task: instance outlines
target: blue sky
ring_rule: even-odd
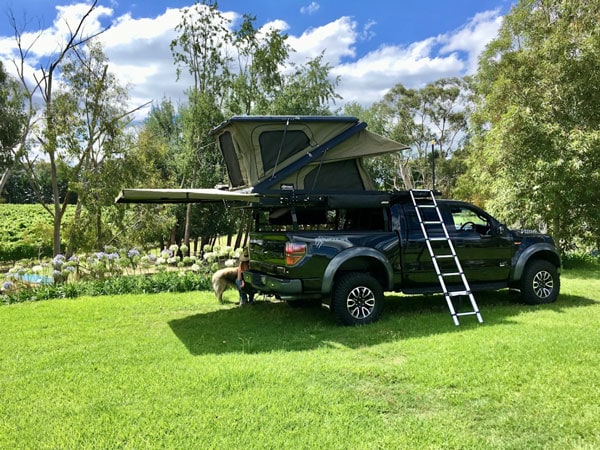
[[[511,0],[373,0],[369,1],[345,0],[219,0],[219,8],[235,25],[245,12],[257,17],[257,26],[276,27],[289,35],[288,43],[295,49],[293,59],[300,64],[325,50],[325,59],[332,67],[332,74],[342,78],[338,90],[343,98],[337,106],[355,100],[366,106],[380,99],[388,89],[400,82],[409,87],[419,87],[442,77],[466,75],[475,72],[478,54],[495,35],[511,4]],[[185,0],[100,0],[90,30],[112,23],[111,29],[100,38],[111,63],[111,70],[119,76],[124,84],[128,83],[133,105],[166,97],[176,100],[183,99],[183,92],[187,86],[185,77],[177,83],[169,45],[181,16],[180,8],[193,5],[193,1]],[[77,16],[84,8],[77,1],[7,0],[0,8],[0,57],[8,68],[14,55],[14,39],[7,13],[11,10],[19,25],[28,24],[27,31],[43,31],[43,38],[37,41],[29,63],[33,71],[47,53],[52,51],[68,23],[74,24]]]

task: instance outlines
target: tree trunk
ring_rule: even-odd
[[[184,237],[184,244],[189,247],[190,235],[191,225],[192,205],[193,204],[189,203],[187,204],[185,220]]]
[[[246,214],[242,214],[240,221],[239,227],[234,246],[234,249],[239,249],[242,245],[242,241],[245,229],[247,228],[246,223],[248,220],[248,218]]]
[[[175,225],[171,230],[169,241],[168,245],[166,247],[167,249],[172,245],[176,243],[176,233],[177,225]]]
[[[4,190],[5,186],[9,179],[12,172],[10,168],[6,168],[0,179],[0,196],[1,196]]]
[[[553,230],[552,229],[552,234],[556,242],[556,246],[558,247],[560,252],[562,253],[561,243],[562,241],[562,233],[560,221],[560,217],[561,216],[555,215],[552,221],[553,222],[552,226]]]
[[[61,234],[62,212],[61,204],[59,196],[58,179],[57,168],[55,158],[55,152],[56,144],[53,139],[50,140],[54,141],[48,144],[48,152],[50,161],[51,175],[51,181],[53,197],[54,214],[53,217],[53,252],[55,256],[61,253]]]
[[[97,248],[99,251],[103,250],[102,228],[101,210],[99,210],[96,214],[96,233],[97,235],[96,240],[96,244]]]
[[[82,207],[81,203],[78,199],[73,219],[73,223],[79,223],[81,215]],[[68,258],[72,256],[74,254],[75,250],[74,245],[71,238],[67,243],[66,257]]]

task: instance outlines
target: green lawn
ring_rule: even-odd
[[[478,295],[485,323],[479,325],[473,317],[462,318],[462,325],[455,328],[441,296],[411,297],[389,295],[382,321],[362,328],[337,327],[327,312],[319,308],[297,309],[284,304],[265,302],[242,308],[234,307],[235,292],[225,294],[231,303],[220,306],[209,292],[82,298],[0,306],[0,449],[225,448],[306,448],[349,449],[438,448],[585,449],[600,448],[600,274],[597,269],[564,271],[562,294],[554,305],[533,307],[512,303],[507,292]]]

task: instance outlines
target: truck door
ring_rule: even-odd
[[[501,234],[498,222],[479,208],[460,202],[439,202],[441,214],[462,266],[471,285],[479,284],[502,283],[508,281],[513,243],[507,234]],[[404,207],[404,215],[406,223],[403,258],[404,277],[403,284],[406,291],[414,290],[439,291],[439,281],[435,272],[413,205],[407,203]],[[439,260],[441,272],[456,272],[456,267],[452,260]],[[441,226],[428,225],[429,237],[440,237],[444,235]],[[447,244],[443,242],[431,242],[436,254],[447,254]],[[434,209],[423,209],[424,220],[429,221],[439,220]],[[450,279],[448,285],[452,284]]]
[[[410,291],[413,289],[420,290],[426,289],[432,292],[440,291],[440,287],[438,279],[434,269],[418,219],[416,212],[412,204],[402,204],[403,211],[404,225],[401,235],[401,243],[403,250],[403,290]],[[439,220],[434,209],[422,209],[423,219],[427,221]],[[430,237],[439,237],[444,235],[441,226],[429,225],[428,230]],[[433,242],[432,245],[436,248],[441,247],[441,242]]]
[[[445,220],[449,234],[454,244],[467,278],[471,284],[502,282],[508,280],[509,275],[513,244],[510,238],[506,233],[502,233],[498,222],[482,210],[471,205],[458,202],[454,203],[450,202],[442,204]]]

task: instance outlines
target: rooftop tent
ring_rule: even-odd
[[[224,158],[230,180],[230,190],[210,189],[124,189],[116,199],[117,203],[155,203],[226,202],[230,204],[262,204],[267,205],[280,202],[279,195],[289,196],[291,187],[293,192],[314,193],[366,193],[374,189],[373,182],[364,170],[362,163],[363,158],[400,151],[408,147],[366,130],[366,124],[353,117],[341,116],[242,116],[234,117],[218,126],[211,132],[216,138]]]
[[[329,189],[371,190],[375,186],[362,167],[362,158],[404,150],[406,146],[366,130],[366,124],[354,117],[342,116],[236,116],[221,124],[211,132],[216,138],[225,160],[232,188],[252,187],[254,192],[266,192],[279,189],[283,185],[290,185],[300,190]]]

